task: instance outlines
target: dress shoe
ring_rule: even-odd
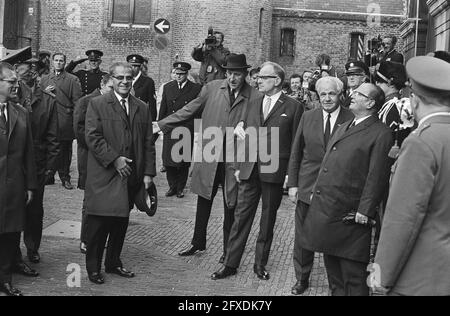
[[[231,276],[235,275],[237,273],[237,269],[226,266],[225,265],[222,269],[212,274],[211,277],[212,280],[217,280],[224,279]]]
[[[161,167],[160,171],[161,173],[165,173],[166,172],[166,168],[164,166],[162,167]]]
[[[3,293],[7,295],[8,296],[12,296],[16,297],[23,296],[22,292],[19,290],[13,287],[12,287],[11,283],[7,283],[0,285],[0,293]]]
[[[264,280],[266,281],[270,279],[270,275],[266,270],[264,266],[260,266],[256,265],[254,267],[254,271],[257,276],[260,280]]]
[[[81,253],[85,255],[87,252],[87,245],[85,243],[81,242],[80,245],[80,253]]]
[[[88,273],[88,277],[90,281],[96,284],[100,285],[105,283],[105,281],[103,275],[100,273],[95,272],[93,273]]]
[[[115,267],[117,268],[108,269],[107,268],[105,272],[109,274],[115,274],[125,278],[134,278],[135,276],[135,274],[133,272],[129,271],[122,267]]]
[[[223,264],[225,262],[226,254],[224,254],[220,257],[219,262],[221,264]]]
[[[182,257],[188,256],[192,256],[198,253],[205,251],[205,248],[199,248],[195,246],[192,246],[187,249],[179,253],[179,256],[184,256]]]
[[[29,261],[32,263],[36,264],[40,263],[41,258],[40,257],[39,253],[37,252],[31,251],[33,252],[28,252],[27,256]]]
[[[302,295],[309,287],[309,281],[297,281],[295,285],[292,287],[291,292],[294,295]]]
[[[63,187],[68,190],[73,190],[74,188],[70,181],[63,181],[62,184]]]
[[[169,191],[164,195],[167,197],[171,197],[177,195],[177,191],[174,189],[169,189]]]
[[[181,191],[177,193],[177,198],[184,198],[185,196],[183,191]]]
[[[36,271],[32,269],[26,264],[22,262],[22,263],[17,264],[13,269],[13,272],[29,277],[38,277],[39,275],[40,274]]]

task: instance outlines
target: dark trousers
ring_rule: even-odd
[[[19,231],[18,233],[10,233],[0,234],[0,284],[11,283],[12,279],[12,269],[17,253],[16,253],[20,243],[20,237],[21,235]]]
[[[192,241],[192,246],[202,249],[206,249],[206,244],[207,228],[214,199],[217,193],[219,185],[221,185],[223,190],[224,210],[223,235],[223,248],[224,254],[226,253],[227,245],[230,232],[234,219],[234,215],[235,209],[227,207],[225,199],[226,194],[225,189],[225,168],[224,163],[219,163],[216,173],[211,200],[206,199],[200,196],[198,196],[194,234]]]
[[[295,235],[294,244],[293,259],[295,272],[297,280],[304,282],[308,282],[310,277],[314,262],[314,252],[308,250],[301,247],[300,243],[301,225],[303,222],[303,216],[308,212],[309,205],[301,201],[298,201],[296,210],[295,215]]]
[[[72,156],[72,145],[73,141],[71,140],[61,140],[60,143],[60,150],[57,161],[58,168],[58,173],[61,180],[62,181],[70,181],[71,177],[70,176],[70,168]]]
[[[277,184],[261,182],[259,178],[259,174],[256,167],[248,181],[242,181],[239,185],[238,201],[235,213],[235,219],[232,227],[228,244],[227,255],[225,261],[225,265],[229,267],[236,268],[239,266],[252,226],[257,211],[260,198],[262,197],[262,209],[259,233],[256,246],[255,257],[255,265],[262,266],[267,265],[273,238],[273,232],[276,220],[277,212],[282,200],[283,194],[283,183]]]
[[[81,224],[80,241],[83,243],[87,244],[87,220],[88,216],[86,210],[86,201],[84,197],[83,200]]]
[[[166,174],[168,183],[171,190],[175,190],[177,192],[183,192],[186,186],[189,174],[189,165],[185,164],[187,165],[180,167],[175,167],[165,166],[166,170]]]
[[[368,263],[363,263],[338,257],[328,255],[324,255],[324,260],[329,282],[330,288],[333,296],[369,296],[369,289],[367,285],[367,279],[370,274],[366,271]]]
[[[100,272],[106,242],[108,238],[108,243],[106,252],[105,265],[105,269],[113,269],[118,267],[122,267],[122,263],[120,259],[121,254],[129,222],[129,218],[112,217],[108,217],[88,215],[87,236],[86,266],[88,273]]]
[[[27,206],[26,211],[26,217],[24,235],[24,242],[27,249],[28,253],[38,252],[41,244],[43,227],[43,218],[44,216],[43,201],[45,186],[41,185],[35,192],[32,202]]]

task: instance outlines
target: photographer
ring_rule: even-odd
[[[211,27],[208,32],[208,38],[201,44],[193,49],[192,56],[194,60],[202,63],[200,68],[199,75],[202,86],[214,80],[221,79],[225,79],[225,71],[222,67],[225,63],[230,51],[223,46],[224,34],[220,32],[214,32]]]

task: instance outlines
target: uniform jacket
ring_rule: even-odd
[[[202,146],[199,151],[212,141],[209,139],[203,139],[203,134],[206,129],[211,128],[220,128],[224,136],[227,127],[234,128],[244,117],[248,103],[261,94],[246,83],[245,82],[240,92],[234,103],[230,107],[230,99],[227,80],[218,80],[210,83],[203,87],[199,96],[177,112],[160,121],[159,125],[164,134],[168,134],[172,129],[200,114],[202,119],[202,127],[200,137]],[[219,163],[216,158],[213,162],[205,161],[202,157],[198,157],[194,165],[191,187],[194,193],[210,200],[212,196],[212,191],[217,168]],[[225,198],[229,207],[235,207],[237,196],[237,183],[234,177],[234,163],[226,163],[226,189],[227,195]],[[222,148],[223,144],[218,144],[219,148]],[[221,143],[222,139],[217,140]],[[228,144],[232,146],[235,144]]]
[[[398,53],[395,49],[388,53],[384,56],[382,58],[380,61],[380,63],[384,61],[389,61],[403,64],[404,62],[404,56],[400,53]]]
[[[226,64],[227,57],[230,55],[230,50],[222,46],[220,46],[210,51],[203,52],[203,48],[195,47],[191,55],[195,61],[201,62],[199,73],[199,77],[202,84],[203,85],[215,80],[224,79],[225,77],[225,71],[221,66]]]
[[[350,225],[342,224],[342,219],[351,211],[356,211],[371,218],[375,218],[378,207],[388,186],[390,166],[388,155],[393,143],[391,130],[374,115],[349,130],[352,120],[339,127],[329,144],[319,172],[318,178],[314,186],[310,206],[306,214],[301,214],[301,230],[300,243],[303,248],[314,251],[351,260],[365,263],[369,262],[371,236],[372,229],[358,224]]]
[[[86,141],[89,151],[88,156],[87,177],[85,193],[87,214],[101,216],[128,217],[137,192],[128,192],[128,178],[121,178],[114,167],[114,161],[121,156],[127,157],[134,156],[134,161],[138,183],[142,183],[144,175],[156,176],[155,159],[155,149],[152,139],[152,118],[149,110],[145,103],[130,95],[129,100],[130,113],[128,119],[113,91],[107,94],[94,98],[90,101],[86,115]]]
[[[380,240],[376,256],[375,263],[379,265],[381,274],[381,284],[385,287],[390,287],[394,293],[405,295],[436,296],[450,296],[450,290],[450,188],[450,116],[439,115],[428,119],[404,141],[398,160],[394,166],[389,197],[383,222]]]
[[[100,89],[102,77],[108,73],[104,72],[100,71],[102,70],[93,71],[95,70],[80,70],[76,72],[75,71],[74,75],[77,76],[80,81],[81,86],[83,93],[84,96],[88,95],[92,93],[97,89]]]
[[[60,140],[72,140],[75,138],[73,128],[73,113],[76,101],[81,98],[82,94],[80,82],[77,77],[64,71],[58,76],[53,72],[43,77],[40,84],[41,89],[44,90],[47,86],[51,85],[55,86],[56,91],[54,92],[56,96],[59,129],[58,136]]]
[[[258,148],[257,154],[257,162],[253,158],[244,162],[238,163],[236,168],[240,171],[240,180],[249,180],[252,173],[257,163],[260,180],[264,182],[273,183],[284,183],[293,141],[304,109],[301,103],[282,93],[279,99],[272,109],[265,120],[263,116],[263,104],[264,96],[262,95],[255,99],[253,102],[249,103],[247,116],[245,120],[245,124],[247,128],[254,127],[258,130],[258,144],[254,147]],[[261,150],[270,152],[274,151],[276,145],[279,155],[274,159],[278,160],[276,163],[263,161],[267,159],[261,159]],[[273,164],[275,170],[271,172],[262,170],[262,166],[267,166]],[[272,137],[277,136],[274,143],[272,143]],[[238,145],[242,145],[244,141],[238,141]],[[274,131],[279,132],[272,136]],[[265,148],[260,148],[263,143]]]
[[[298,187],[298,200],[299,200],[309,205],[311,202],[311,193],[318,176],[322,162],[326,152],[324,140],[324,127],[323,110],[320,108],[314,110],[305,112],[301,119],[293,145],[289,162],[288,181],[287,187]],[[338,116],[331,135],[331,137],[342,124],[354,118],[353,114],[348,110],[341,107],[340,112]]]
[[[157,119],[157,115],[156,102],[155,95],[156,97],[155,85],[154,80],[148,77],[143,74],[142,73],[138,80],[134,83],[133,88],[135,92],[135,97],[146,103],[149,107],[152,118],[155,120]]]
[[[192,82],[188,80],[182,90],[179,89],[177,81],[173,81],[168,83],[164,86],[159,118],[162,119],[176,112],[182,108],[197,97],[201,90],[201,85]],[[163,151],[162,155],[163,165],[166,166],[177,167],[182,165],[173,161],[171,153],[173,146],[183,138],[179,137],[173,140],[170,133],[165,136],[163,142]],[[190,130],[191,142],[193,145],[194,131],[194,119],[186,122],[180,126],[186,127]],[[190,164],[190,160],[184,163]]]
[[[25,202],[27,190],[34,190],[38,188],[36,173],[31,126],[27,110],[20,105],[12,102],[8,102],[8,117],[9,133],[0,127],[0,234],[20,232],[23,231],[25,222]]]
[[[96,97],[101,96],[100,90],[96,90],[88,95],[83,97],[76,102],[74,113],[74,131],[77,142],[78,151],[77,149],[78,156],[77,154],[79,177],[78,186],[81,190],[85,188],[87,168],[88,152],[87,145],[85,139],[85,126],[86,114],[88,106],[90,100]]]

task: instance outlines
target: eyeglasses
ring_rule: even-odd
[[[267,80],[268,79],[274,79],[278,78],[278,76],[272,75],[265,76],[263,75],[259,75],[258,74],[257,79]]]
[[[9,83],[13,85],[17,84],[18,83],[18,79],[0,79],[0,81],[4,81]]]
[[[128,82],[133,81],[133,77],[131,76],[113,76],[111,77],[117,80],[122,81],[126,80]]]
[[[354,96],[358,95],[362,96],[367,99],[372,100],[374,99],[358,91],[353,91],[352,96]]]

